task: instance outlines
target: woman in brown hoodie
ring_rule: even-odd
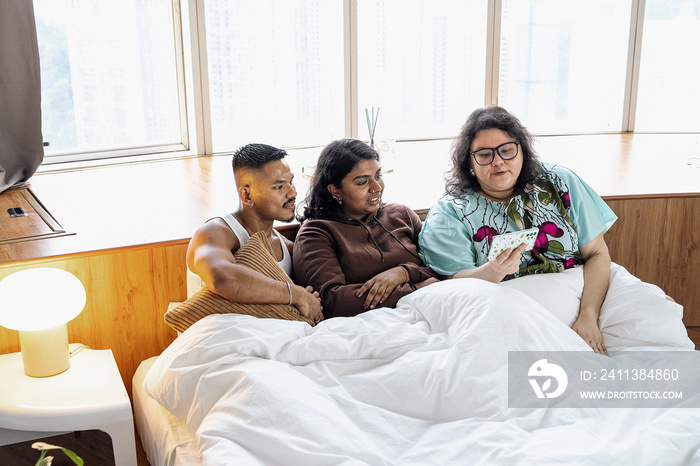
[[[423,264],[418,253],[418,235],[422,226],[419,217],[410,209],[404,205],[382,203],[383,181],[377,152],[365,143],[355,139],[342,139],[329,144],[321,153],[300,220],[302,224],[295,241],[293,258],[296,280],[302,286],[311,286],[320,293],[325,317],[352,316],[377,307],[394,307],[399,299],[417,289],[438,281],[434,272]]]

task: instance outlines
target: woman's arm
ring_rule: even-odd
[[[607,353],[598,324],[598,320],[601,307],[606,296],[609,284],[611,261],[608,249],[602,233],[594,239],[580,247],[583,261],[584,286],[581,301],[579,315],[572,327],[596,353]]]
[[[436,273],[431,269],[423,264],[418,255],[419,249],[419,237],[422,226],[422,222],[416,213],[407,206],[397,204],[391,208],[394,213],[392,218],[394,227],[391,234],[398,243],[395,247],[402,247],[407,251],[406,262],[401,263],[397,266],[384,271],[367,280],[358,291],[358,295],[365,297],[363,309],[371,309],[385,305],[386,301],[397,288],[401,297],[412,290],[418,289],[439,281],[436,277]],[[411,245],[406,244],[406,240],[411,241]]]
[[[406,285],[410,286],[410,274],[405,266],[396,266],[380,273],[371,278],[362,285],[356,293],[356,297],[360,298],[364,298],[363,309],[368,310],[383,306],[385,302],[397,288],[402,287],[399,290],[402,296],[410,291],[406,289]],[[391,308],[396,304],[392,299]],[[425,282],[422,286],[429,284]]]
[[[424,264],[441,276],[448,278],[469,277],[474,273],[480,278],[485,271],[472,270],[478,268],[478,255],[474,243],[474,233],[464,221],[466,214],[460,209],[461,201],[457,202],[448,197],[443,197],[431,208],[421,229],[418,240],[419,254]],[[496,280],[492,276],[490,280]]]
[[[368,293],[357,295],[365,283],[348,283],[344,271],[336,253],[337,244],[330,232],[316,226],[304,225],[295,239],[293,260],[296,278],[301,285],[310,286],[320,294],[325,318],[340,316],[354,316],[371,309],[366,303]],[[394,307],[401,297],[414,291],[407,282],[396,286],[393,282],[399,281],[399,277],[406,277],[402,267],[395,267],[377,275],[370,280],[373,286],[392,287],[390,293],[382,301],[381,306]],[[372,294],[373,299],[379,290]]]
[[[521,254],[526,250],[526,245],[522,244],[515,249],[508,248],[495,258],[480,266],[469,269],[463,269],[449,278],[477,278],[489,281],[493,283],[499,283],[505,276],[516,272],[519,270],[521,262]]]

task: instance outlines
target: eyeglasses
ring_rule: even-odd
[[[515,141],[502,144],[494,148],[484,148],[470,153],[474,158],[477,164],[482,166],[491,164],[495,157],[496,151],[504,161],[513,159],[519,154],[519,142]]]

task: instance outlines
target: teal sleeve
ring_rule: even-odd
[[[451,276],[463,269],[476,268],[476,256],[472,239],[473,235],[461,220],[462,214],[458,207],[446,197],[442,197],[430,210],[419,236],[419,245],[421,258],[425,264],[438,273],[445,276]]]
[[[571,205],[569,216],[577,229],[579,246],[583,245],[596,238],[599,234],[607,232],[618,218],[605,202],[590,186],[571,170],[561,166],[556,166],[552,169],[568,185]]]

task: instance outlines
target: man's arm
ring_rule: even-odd
[[[289,289],[286,283],[277,281],[247,267],[236,264],[233,253],[240,247],[237,237],[228,227],[216,219],[206,223],[195,232],[187,250],[187,267],[200,276],[210,289],[221,296],[235,302],[258,304],[271,303],[288,304],[290,300]],[[321,306],[317,298],[303,288],[295,285],[291,285],[292,303],[306,317],[317,320],[322,318]]]

